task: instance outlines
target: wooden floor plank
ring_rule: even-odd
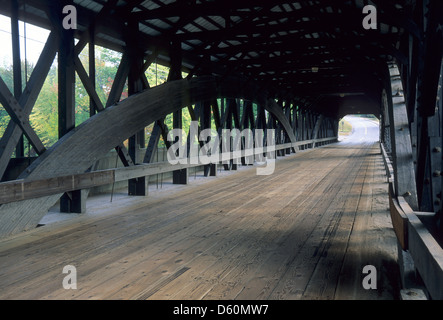
[[[338,277],[349,241],[350,234],[353,232],[355,221],[355,216],[364,197],[365,187],[364,189],[369,164],[362,160],[361,166],[357,173],[351,190],[347,197],[343,211],[340,212],[336,218],[331,220],[331,224],[328,225],[324,248],[319,256],[319,259],[309,280],[309,282],[303,294],[303,299],[333,299],[335,294],[336,282],[334,282]]]
[[[342,190],[336,190],[334,202],[323,212],[321,218],[315,226],[308,229],[309,235],[305,238],[299,251],[288,267],[271,296],[274,299],[301,299],[304,295],[309,285],[321,257],[327,255],[331,246],[330,237],[335,233],[339,223],[344,224],[343,216],[347,214],[352,215],[354,211],[353,207],[358,199],[360,187],[356,182],[358,174],[361,172],[361,162],[350,163],[351,167],[347,169],[350,175],[342,178]],[[341,226],[345,228],[353,227],[348,222],[348,226]]]
[[[271,246],[276,237],[291,227],[291,224],[287,222],[290,214],[296,212],[295,208],[303,203],[300,198],[305,200],[310,199],[308,196],[312,188],[305,188],[299,193],[293,192],[294,189],[283,184],[280,179],[280,185],[284,185],[283,189],[287,189],[288,193],[281,197],[287,200],[285,201],[279,200],[280,203],[286,204],[288,197],[291,201],[281,209],[277,209],[272,203],[269,208],[257,207],[254,216],[265,214],[265,218],[268,223],[263,225],[259,228],[248,227],[245,240],[250,243],[246,250],[240,246],[238,255],[242,258],[234,256],[231,268],[227,268],[228,273],[223,275],[218,273],[216,269],[207,270],[206,274],[210,275],[217,275],[215,280],[213,276],[207,283],[214,287],[206,293],[205,299],[225,298],[232,294],[235,296],[236,284],[241,283],[241,277],[234,276],[237,271],[242,274],[246,271],[240,268],[245,267],[248,271],[252,265],[259,265],[262,257],[260,252],[264,245],[270,250],[272,250]],[[305,176],[305,181],[309,181],[309,177],[312,177],[312,172],[305,166],[303,173]],[[214,267],[226,271],[223,263],[227,258],[223,258]],[[274,220],[266,216],[268,212],[273,212]],[[292,183],[296,183],[297,179],[289,179]],[[249,261],[246,266],[240,261]],[[220,288],[219,296],[216,296],[219,286]],[[227,278],[228,284],[222,281]],[[276,199],[273,195],[270,199]],[[235,278],[234,282],[231,278]]]
[[[145,197],[116,196],[112,202],[90,204],[87,210],[93,213],[59,223],[50,224],[21,235],[16,235],[0,242],[0,299],[269,299],[312,299],[395,298],[395,283],[387,276],[395,267],[395,236],[389,225],[389,212],[385,212],[387,193],[381,157],[377,152],[378,144],[345,144],[341,143],[278,159],[275,174],[268,176],[256,176],[254,167],[242,167],[239,171],[192,182],[186,186],[168,186]],[[372,262],[380,269],[382,281],[378,292],[361,292],[361,264]],[[69,264],[76,266],[78,274],[78,290],[64,290],[62,268]],[[377,252],[383,245],[385,249],[380,257]]]
[[[398,279],[398,267],[395,262],[397,261],[397,250],[395,246],[386,246],[385,243],[396,243],[395,235],[390,232],[386,232],[386,229],[392,228],[391,222],[387,218],[389,214],[389,204],[387,199],[380,195],[385,195],[387,191],[387,186],[384,182],[385,176],[381,174],[381,169],[385,166],[379,157],[373,156],[372,171],[367,177],[371,186],[367,185],[363,194],[366,194],[366,199],[359,207],[356,216],[353,229],[337,286],[335,294],[335,299],[399,299],[399,283],[392,280]],[[365,265],[373,265],[377,271],[377,290],[365,290],[362,286],[362,280],[365,275],[362,272]]]
[[[329,180],[323,180],[319,183],[316,183],[314,188],[302,195],[301,200],[297,199],[299,205],[294,205],[291,212],[287,212],[281,220],[279,224],[271,226],[266,232],[264,238],[261,242],[269,243],[268,249],[259,256],[259,260],[252,264],[252,268],[243,270],[239,269],[239,276],[235,277],[238,285],[230,290],[241,289],[234,297],[240,299],[258,299],[256,287],[266,288],[266,284],[270,280],[266,277],[273,274],[273,269],[279,269],[287,263],[286,259],[292,259],[295,252],[297,252],[297,247],[314,227],[322,217],[322,213],[328,208],[332,197],[328,198],[322,198],[323,201],[319,201],[315,194],[325,195],[327,189],[332,188]],[[289,224],[287,217],[290,213],[296,214],[301,218]],[[345,173],[346,167],[340,169],[338,176]],[[285,233],[292,233],[293,238],[288,237],[285,239]],[[262,248],[258,242],[256,250],[260,252]],[[340,182],[337,180],[330,180],[337,182],[337,187]],[[259,292],[261,297],[265,292]],[[332,170],[328,173],[332,175]],[[284,260],[279,262],[279,258]]]

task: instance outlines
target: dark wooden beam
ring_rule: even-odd
[[[207,100],[202,103],[200,113],[201,113],[200,120],[201,126],[201,130],[210,129],[211,129],[211,104],[210,100]],[[217,172],[217,164],[213,163],[204,166],[204,175],[207,176],[216,176]],[[204,142],[209,142],[212,138],[209,138],[209,140]]]
[[[197,163],[192,163],[190,160],[190,164],[172,165],[167,162],[140,164],[134,166],[109,169],[72,175],[61,175],[52,177],[33,180],[22,179],[0,183],[0,204],[4,204],[39,198],[70,191],[82,189],[87,189],[99,186],[112,184],[118,182],[145,176],[150,176],[174,171],[178,167],[184,169],[199,166],[201,165]],[[335,142],[336,137],[313,140],[302,141],[274,146],[276,150],[298,147],[299,145],[327,142]],[[220,161],[225,158],[230,160],[237,159],[233,153],[228,152],[224,154],[219,154]],[[257,149],[252,149],[244,150],[251,155],[256,155],[263,152],[268,152],[265,146],[263,150]]]
[[[75,127],[75,69],[73,52],[74,48],[74,31],[63,29],[60,24],[60,29],[59,33],[60,37],[58,40],[59,49],[58,47],[58,105],[59,120],[58,124],[59,138],[63,137],[67,133]]]
[[[173,81],[182,79],[182,53],[181,42],[176,41],[172,41],[169,46],[169,54],[171,65],[169,72],[167,81]],[[189,178],[187,169],[181,169],[173,172],[173,184],[188,184],[188,178]],[[186,106],[183,105],[180,109],[176,110],[173,114],[173,129],[183,129],[183,113],[182,108]]]
[[[90,80],[91,84],[91,91],[95,92],[96,88],[96,69],[95,62],[96,64],[95,57],[95,28],[94,26],[90,26],[89,31],[89,40],[90,38],[88,49],[89,71],[89,75],[88,79]],[[90,116],[92,116],[96,114],[97,107],[97,103],[94,98],[90,97]],[[76,64],[76,70],[77,68],[77,62]]]
[[[190,18],[195,19],[201,16],[211,16],[241,15],[246,13],[235,10],[244,9],[248,9],[252,6],[258,6],[269,5],[269,2],[263,0],[259,0],[252,2],[250,0],[246,1],[237,1],[227,0],[222,3],[214,2],[205,2],[198,4],[192,4],[188,2],[176,2],[159,7],[159,8],[132,13],[132,18],[140,21],[145,20],[176,17],[181,17],[185,12]]]
[[[429,213],[421,212],[413,210],[408,203],[407,199],[399,195],[398,200],[399,205],[407,219],[406,223],[407,233],[406,231],[408,250],[412,258],[415,270],[418,271],[419,275],[432,299],[440,300],[443,299],[441,288],[443,284],[443,251],[440,244],[436,240],[434,236],[430,233],[423,221],[429,217]]]
[[[422,79],[419,83],[418,92],[418,110],[423,117],[428,117],[435,114],[435,106],[440,74],[440,67],[442,63],[443,51],[443,14],[443,1],[430,0],[429,5],[429,14],[425,37],[424,48],[423,72],[421,75]]]
[[[287,119],[281,109],[274,109],[271,103],[267,103],[267,95],[253,87],[253,83],[242,84],[240,79],[230,79],[223,81],[216,77],[210,76],[203,76],[190,79],[185,79],[173,81],[152,88],[122,101],[106,109],[83,123],[68,133],[28,167],[27,172],[18,178],[26,178],[30,181],[62,175],[80,174],[84,173],[99,159],[104,156],[118,144],[158,119],[199,101],[211,100],[223,96],[240,97],[264,105],[269,112],[275,113],[277,118]],[[42,198],[27,200],[0,206],[0,219],[9,223],[0,223],[0,236],[33,228],[58,200],[62,194],[56,194]],[[289,131],[293,130],[289,125]]]
[[[246,40],[251,37],[251,34],[258,37],[266,35],[270,36],[282,32],[286,32],[289,30],[298,30],[301,38],[306,34],[324,32],[322,25],[334,25],[334,30],[354,30],[356,25],[361,26],[361,12],[355,11],[353,17],[351,14],[347,15],[347,19],[337,20],[337,15],[326,14],[318,19],[311,19],[307,21],[302,21],[291,15],[284,15],[285,22],[269,24],[258,22],[246,24],[240,27],[236,25],[230,28],[205,31],[200,31],[181,33],[175,36],[178,41],[195,40],[205,41],[213,39],[212,41],[216,40],[220,41],[225,40],[236,40],[241,41]],[[389,39],[393,35],[384,35],[376,33],[383,38]],[[329,31],[331,33],[340,35],[340,31]],[[320,19],[322,23],[317,23]]]
[[[26,136],[38,154],[42,154],[46,149],[38,136],[35,132],[30,123],[28,117],[20,105],[14,97],[10,92],[6,84],[0,76],[0,101],[5,109],[8,113],[13,121],[19,126]]]
[[[76,124],[75,113],[75,69],[74,58],[75,53],[74,30],[63,28],[63,13],[62,9],[64,5],[73,4],[73,2],[66,0],[53,4],[50,9],[50,14],[58,36],[58,127],[58,131],[59,139],[75,128]],[[86,194],[80,190],[75,190],[63,195],[60,199],[60,211],[68,213],[82,213],[86,211]]]
[[[386,78],[393,82],[387,86],[383,96],[383,103],[388,104],[390,130],[391,148],[393,159],[393,165],[395,178],[394,179],[395,192],[396,196],[403,196],[412,208],[418,209],[417,190],[414,166],[412,159],[412,149],[409,126],[406,107],[403,96],[396,96],[392,93],[396,88],[394,81],[399,75],[394,67],[390,76],[388,70],[386,70]]]
[[[11,0],[11,31],[12,45],[13,65],[14,95],[15,99],[18,101],[22,93],[22,76],[20,52],[20,45],[19,22],[19,5],[18,0]],[[24,139],[22,135],[16,147],[16,157],[24,157]],[[25,65],[25,70],[27,67]],[[27,81],[27,79],[24,80]]]
[[[127,50],[130,62],[128,77],[128,97],[139,93],[146,89],[149,89],[143,81],[141,75],[143,73],[144,57],[144,50],[139,46],[138,41],[140,33],[139,30],[139,24],[134,21],[128,21],[127,26],[127,33],[126,38]],[[145,147],[145,143],[144,128],[128,138],[128,151],[133,163],[138,163],[140,156],[140,150]],[[145,177],[140,177],[133,179],[128,180],[128,195],[146,196],[148,190],[147,185],[147,181]]]
[[[144,159],[143,163],[150,163],[154,162],[154,157],[155,153],[159,151],[158,145],[159,141],[161,136],[162,137],[166,147],[168,150],[172,144],[168,140],[168,129],[164,122],[164,118],[161,119],[157,120],[154,123],[153,129],[149,140]]]
[[[29,116],[40,92],[47,75],[49,71],[56,54],[56,42],[55,35],[52,31],[46,42],[43,50],[25,89],[22,94],[19,100],[19,103],[23,110],[23,113]],[[19,126],[14,121],[10,121],[0,141],[0,176],[3,176],[4,173],[11,157],[15,147],[19,140],[23,132]]]

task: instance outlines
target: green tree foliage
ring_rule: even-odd
[[[0,136],[4,136],[3,135],[10,120],[10,118],[8,114],[1,104],[0,105]]]
[[[30,123],[44,144],[47,148],[51,147],[58,139],[58,77],[56,60],[50,70],[38,98],[30,115]],[[122,56],[121,54],[105,48],[100,47],[96,47],[95,52],[95,73],[96,91],[103,105],[106,105]],[[76,127],[90,117],[90,97],[76,73],[75,92],[75,115]],[[151,88],[166,83],[170,68],[159,65],[154,62],[146,71],[145,75]],[[13,75],[12,66],[0,67],[0,75],[7,84],[12,93],[13,91]],[[0,104],[0,135],[2,136],[10,120],[9,116]],[[183,108],[183,130],[185,135],[188,135],[191,122],[191,116],[187,108]],[[79,57],[87,73],[89,69],[89,57],[88,46],[86,46]],[[168,115],[165,119],[165,123],[169,130],[173,130],[173,115]],[[146,142],[148,141],[152,133],[153,123],[145,129]],[[121,97],[121,100],[125,99],[128,95],[126,86]],[[34,68],[31,64],[26,67],[29,76]],[[166,146],[162,138],[160,140],[160,147]],[[25,77],[23,74],[23,89],[26,84]],[[212,128],[215,129],[215,125],[212,119]],[[184,72],[181,76],[185,77],[187,76]],[[21,70],[25,70],[24,65]],[[32,151],[30,155],[35,155]]]
[[[7,66],[9,67],[0,67],[0,74],[3,80],[7,85],[11,92],[13,92],[13,75],[12,66]],[[3,135],[10,120],[10,116],[9,115],[4,108],[0,102],[0,136],[2,136]]]
[[[42,88],[38,98],[30,115],[30,123],[46,147],[52,146],[58,139],[58,87],[57,66],[56,61],[52,66]],[[121,58],[121,54],[100,47],[96,47],[96,91],[103,104],[105,105],[111,89]],[[80,124],[90,117],[90,102],[89,97],[83,85],[76,74],[75,91],[75,113],[76,125]],[[13,91],[13,77],[12,66],[0,67],[0,75],[7,84],[12,93]],[[9,116],[0,104],[0,135],[2,136],[10,120]],[[80,55],[80,58],[85,69],[89,71],[88,60],[88,46]],[[32,73],[34,67],[31,65],[27,66],[28,76]],[[127,97],[127,88],[125,88],[122,98]],[[24,87],[27,81],[23,81]]]
[[[58,139],[58,86],[57,65],[56,60],[50,70],[38,98],[30,115],[30,123],[46,147],[51,147]],[[103,105],[106,105],[122,55],[114,51],[97,46],[95,49],[96,89],[98,95]],[[75,117],[76,125],[79,125],[90,117],[90,100],[85,88],[76,74],[75,91]],[[169,68],[153,63],[148,69],[145,74],[151,88],[166,82],[169,71]],[[7,84],[12,93],[13,91],[13,75],[12,66],[0,67],[0,75]],[[10,120],[9,116],[0,104],[0,135],[2,136]],[[191,117],[187,109],[183,109],[183,128],[186,134],[189,132]],[[80,55],[80,59],[86,71],[89,71],[88,47],[87,45]],[[168,115],[165,120],[165,124],[171,129],[173,128],[173,120],[172,115]],[[151,134],[153,126],[152,124],[145,129],[147,142]],[[121,97],[122,100],[128,96],[126,84]],[[34,68],[31,64],[26,67],[29,76]],[[161,138],[160,145],[165,145]],[[27,82],[23,81],[23,88]],[[26,70],[23,65],[22,70]],[[187,75],[183,73],[183,78]]]
[[[12,65],[8,65],[4,64],[4,66],[0,66],[0,74],[3,80],[12,94],[14,93],[14,84],[13,69]],[[2,137],[5,132],[8,125],[11,119],[9,115],[2,105],[0,103],[0,137]],[[29,75],[29,70],[33,70],[34,66],[28,63],[25,67],[25,62],[21,62],[22,78],[22,91],[25,87],[26,71]],[[25,148],[27,143],[25,138]],[[15,153],[12,155],[15,156]]]
[[[58,83],[57,70],[55,66],[53,65],[45,81],[41,91],[32,111],[30,117],[30,123],[46,147],[49,147],[57,141],[58,137]]]
[[[145,73],[145,75],[151,88],[165,83],[167,79],[169,72],[169,68],[156,63],[152,63]],[[191,122],[191,115],[186,107],[183,111],[183,132],[188,135]],[[173,118],[172,113],[165,118],[165,124],[169,130],[173,130]],[[153,125],[149,125],[145,130],[146,134],[146,138],[149,139],[152,133]],[[166,147],[162,137],[161,136],[159,143],[159,147]],[[183,72],[182,76],[183,78],[187,76],[187,74]]]

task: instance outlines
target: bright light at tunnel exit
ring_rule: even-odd
[[[372,142],[379,141],[379,120],[376,116],[372,115],[360,114],[355,114],[353,115],[347,115],[339,120],[339,132],[338,136],[340,141],[353,142],[357,143],[362,142]]]

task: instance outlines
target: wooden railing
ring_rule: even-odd
[[[392,182],[394,178],[394,173],[392,163],[385,148],[384,147],[383,143],[380,143],[381,150],[383,157],[384,164],[386,172],[388,182]]]
[[[145,176],[150,176],[198,166],[202,165],[198,158],[188,158],[186,164],[182,164],[172,165],[167,162],[162,162],[147,164],[143,164],[127,167],[102,170],[80,174],[54,177],[45,179],[33,180],[29,180],[23,179],[0,183],[0,204],[8,203],[46,196],[76,190],[86,189]],[[300,142],[283,144],[270,148],[259,148],[251,149],[235,152],[220,153],[220,162],[279,150],[292,148],[309,147],[320,144],[331,143],[337,141],[337,137],[301,141]]]
[[[432,299],[443,300],[443,249],[433,236],[431,232],[425,224],[424,221],[435,214],[432,212],[418,212],[413,210],[409,205],[403,196],[396,196],[393,184],[393,172],[391,163],[383,146],[381,145],[386,171],[388,176],[389,188],[390,212],[393,228],[398,240],[399,244],[404,251],[408,251],[414,262],[414,266],[418,271]]]

